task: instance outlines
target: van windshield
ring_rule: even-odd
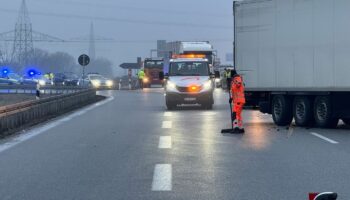
[[[172,76],[208,76],[209,74],[209,70],[208,63],[206,62],[175,62],[170,64],[169,75]]]

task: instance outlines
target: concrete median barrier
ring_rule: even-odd
[[[78,92],[67,94],[57,95],[46,98],[40,100],[36,100],[24,102],[16,104],[5,106],[0,107],[0,136],[4,136],[17,130],[24,126],[38,123],[47,119],[69,111],[76,108],[89,104],[98,100],[98,96],[96,96],[96,90],[90,89],[86,89]]]

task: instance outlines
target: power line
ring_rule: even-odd
[[[178,15],[197,16],[214,17],[223,18],[232,17],[231,13],[226,15],[224,14],[215,14],[208,12],[202,12],[190,11],[192,12],[182,10],[164,9],[160,9],[149,7],[144,8],[146,7],[139,8],[141,7],[125,6],[117,5],[113,4],[97,3],[92,3],[81,1],[75,1],[61,0],[59,1],[55,1],[54,3],[64,4],[67,5],[67,4],[91,7],[96,8],[96,7],[105,8],[109,8],[123,10],[127,10],[140,12],[151,13],[163,13],[169,15]],[[49,2],[46,0],[38,0],[36,1]],[[51,1],[50,4],[52,4]]]
[[[179,22],[171,22],[159,21],[139,20],[120,18],[104,17],[88,16],[84,15],[66,14],[53,13],[43,12],[30,12],[31,15],[43,16],[48,17],[66,18],[70,19],[74,18],[76,19],[89,20],[89,21],[94,20],[102,21],[117,22],[125,23],[154,25],[169,26],[189,27],[193,28],[220,29],[230,29],[230,30],[234,27],[230,26],[215,25],[211,24],[212,25],[202,24],[187,23]],[[11,9],[0,8],[0,11],[5,12],[11,13],[15,13],[19,11]]]
[[[153,44],[156,43],[156,40],[96,40],[93,42],[101,44],[123,44],[121,43],[130,44],[134,43],[137,44],[144,44],[149,43]],[[35,42],[41,43],[40,42],[44,43],[53,44],[87,44],[91,41],[83,39],[81,40],[75,39],[73,40],[56,41],[40,40],[36,40]],[[232,43],[233,41],[233,39],[204,39],[200,40],[196,39],[184,39],[187,41],[202,41],[221,42],[225,42]],[[1,38],[0,40],[1,42]]]

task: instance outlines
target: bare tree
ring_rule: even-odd
[[[91,61],[91,63],[86,67],[87,72],[96,73],[98,73],[104,76],[112,78],[113,77],[114,77],[112,66],[113,66],[113,63],[109,60],[105,58],[98,58],[96,59]]]

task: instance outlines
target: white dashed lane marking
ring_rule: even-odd
[[[172,116],[172,112],[165,112],[164,115],[166,117],[171,117]]]
[[[154,171],[152,186],[152,191],[171,191],[172,189],[172,165],[170,164],[156,164]]]
[[[172,122],[170,121],[163,121],[162,126],[162,128],[167,129],[173,128],[172,127]]]
[[[161,149],[168,149],[172,148],[172,141],[171,136],[161,136],[159,140],[159,146],[157,146]]]
[[[338,142],[334,140],[328,138],[324,136],[314,132],[311,132],[310,134],[315,136],[319,138],[332,144],[338,144]]]

